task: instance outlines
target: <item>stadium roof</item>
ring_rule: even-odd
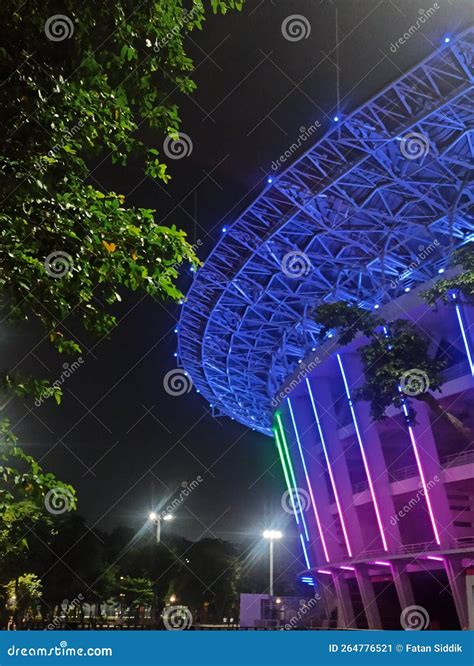
[[[281,174],[276,174],[255,202],[233,223],[197,273],[183,306],[179,329],[178,358],[197,388],[213,407],[214,413],[227,415],[266,434],[271,434],[272,413],[271,400],[284,380],[316,344],[317,327],[309,314],[320,301],[349,300],[369,307],[389,301],[410,288],[431,278],[445,265],[452,250],[468,241],[473,233],[472,206],[473,193],[467,176],[473,162],[473,29],[455,37],[360,108],[334,122],[331,130]]]

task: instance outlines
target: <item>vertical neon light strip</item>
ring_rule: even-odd
[[[278,430],[274,429],[275,440],[277,445],[278,450],[286,484],[293,508],[296,522],[297,525],[299,525],[298,511],[297,511],[291,486],[284,456],[281,444],[279,440]]]
[[[308,556],[304,542],[304,539],[302,534],[300,532],[300,538],[303,551],[307,569],[311,569],[311,566],[309,561]]]
[[[463,340],[471,371],[471,375],[474,375],[474,365],[472,357],[469,343],[466,331],[460,306],[456,303],[455,307],[460,327]],[[455,298],[455,296],[452,297]]]
[[[345,540],[347,550],[350,557],[352,557],[352,552],[348,535],[340,503],[336,485],[331,466],[325,441],[313,395],[310,383],[308,378],[306,378],[306,383],[308,388],[308,392],[312,406],[321,442],[334,495]]]
[[[277,429],[275,427],[274,431],[275,439],[281,462],[286,483],[291,501],[293,505],[293,510],[295,518],[296,524],[299,526],[298,512],[294,501],[294,495],[292,491],[288,473],[286,466],[285,460]],[[305,561],[309,570],[311,567],[303,537],[300,530],[300,538],[302,546]]]
[[[421,481],[432,526],[437,545],[440,545],[440,539],[435,518],[425,478],[424,472],[422,467],[417,445],[413,430],[411,426],[407,424],[410,438],[414,452],[418,470]],[[404,401],[402,404],[403,411],[406,417],[408,417],[408,410]],[[400,387],[398,391],[401,391]]]
[[[367,478],[372,499],[376,515],[376,517],[382,541],[384,550],[388,552],[388,548],[381,519],[379,507],[376,498],[371,475],[368,465],[363,444],[356,417],[347,380],[340,355],[341,354],[336,354],[339,364],[351,413],[362,457]]]
[[[293,467],[291,461],[289,450],[281,418],[281,415],[277,413],[276,416],[277,421],[280,431],[281,440],[283,443],[283,448],[286,454],[286,458],[289,472],[294,490],[293,501],[294,506],[294,497],[296,497],[298,503],[301,521],[302,523],[306,539],[306,541],[310,541],[309,535],[304,517],[303,509],[299,495],[297,491],[298,486],[297,485]]]
[[[327,548],[324,537],[321,523],[317,509],[311,484],[305,461],[298,431],[296,424],[290,399],[288,397],[287,401],[296,437],[301,460],[307,484],[318,529],[325,556],[327,562],[329,562],[329,557]]]

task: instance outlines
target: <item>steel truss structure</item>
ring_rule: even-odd
[[[411,287],[433,277],[455,248],[471,239],[474,223],[469,214],[474,196],[468,178],[473,156],[472,124],[473,106],[473,29],[460,34],[360,108],[335,124],[331,131],[267,186],[255,202],[234,222],[197,273],[183,307],[179,327],[178,358],[199,391],[210,401],[216,415],[225,414],[272,437],[272,398],[283,381],[314,346],[317,327],[309,315],[317,303],[342,299],[369,307],[386,302]],[[291,272],[302,263],[302,270]]]

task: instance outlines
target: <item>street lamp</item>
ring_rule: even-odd
[[[282,539],[283,535],[282,532],[277,530],[265,530],[263,533],[263,537],[269,541],[269,594],[271,598],[273,595],[273,544],[274,540]]]
[[[158,514],[155,512],[150,512],[149,516],[149,520],[155,524],[156,528],[156,543],[160,543],[161,537],[161,521],[170,521],[174,518],[172,514]]]

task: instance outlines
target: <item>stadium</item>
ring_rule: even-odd
[[[421,401],[406,399],[382,421],[372,419],[368,402],[352,399],[365,380],[359,349],[367,341],[360,335],[344,346],[329,334],[321,344],[319,326],[312,315],[319,304],[343,301],[383,316],[387,322],[400,318],[410,322],[428,339],[431,356],[445,360],[441,390],[434,393],[442,409],[455,415],[467,427],[474,426],[474,346],[470,332],[474,319],[473,309],[453,293],[451,301],[434,309],[420,295],[440,279],[457,273],[448,263],[454,251],[472,241],[472,190],[468,177],[472,164],[473,30],[446,39],[438,50],[354,112],[334,117],[330,131],[283,170],[273,169],[259,198],[229,227],[197,273],[183,306],[179,327],[178,360],[217,416],[226,416],[275,439],[300,538],[306,580],[315,582],[328,612],[340,628],[400,628],[418,628],[429,623],[423,613],[429,606],[432,628],[474,628],[472,601],[474,590],[474,450],[469,442]],[[415,370],[405,395],[416,398],[416,387],[425,380]],[[426,595],[434,583],[444,591],[437,604]],[[416,402],[416,420],[410,416],[410,402]]]

